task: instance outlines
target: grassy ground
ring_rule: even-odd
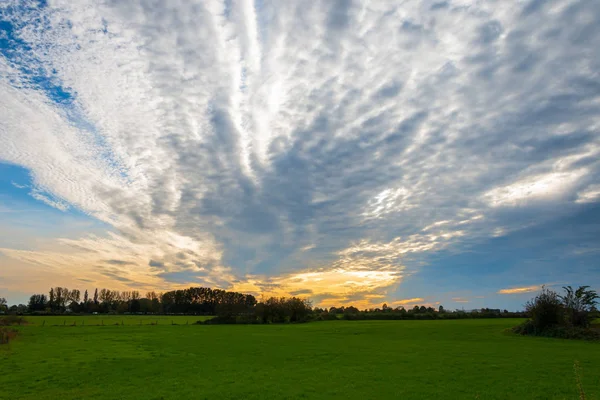
[[[42,327],[49,326],[60,326],[71,325],[80,326],[125,325],[150,325],[154,324],[161,325],[170,325],[175,324],[179,325],[192,324],[200,320],[204,320],[212,318],[208,316],[169,316],[159,315],[155,316],[149,315],[89,315],[87,316],[55,316],[45,317],[41,316],[31,317],[26,317],[28,326],[38,326]]]
[[[185,325],[186,320],[197,320],[193,317],[161,317],[156,325],[140,325],[157,319],[142,317],[112,317],[115,323],[122,321],[124,325],[107,325],[107,317],[85,317],[85,326],[67,326],[78,318],[45,317],[45,327],[36,317],[31,325],[23,327],[19,338],[0,351],[0,399],[19,399],[266,399],[333,398],[360,399],[580,399],[572,365],[578,359],[582,372],[582,382],[588,398],[600,400],[600,345],[595,343],[515,336],[503,332],[505,328],[518,324],[518,320],[398,321],[330,321],[297,325],[211,326]],[[93,322],[102,318],[106,326],[92,326]]]

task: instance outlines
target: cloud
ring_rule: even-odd
[[[541,290],[541,285],[536,285],[538,286],[520,287],[502,289],[497,292],[499,294],[521,294],[535,292]]]
[[[11,184],[15,187],[19,189],[25,189],[29,187],[26,185],[21,185],[13,181],[11,181]]]
[[[104,260],[105,263],[113,265],[129,265],[133,264],[133,262],[122,260],[111,259],[109,260]]]
[[[411,298],[409,299],[405,299],[399,300],[392,302],[392,305],[398,306],[402,305],[413,305],[420,304],[425,302],[425,298]]]
[[[465,246],[523,228],[523,212],[533,224],[546,218],[536,207],[551,206],[559,214],[599,200],[594,185],[600,175],[597,101],[600,91],[595,74],[600,64],[594,55],[600,43],[600,6],[593,2],[554,1],[552,8],[536,2],[516,5],[449,1],[402,5],[356,1],[316,2],[306,5],[272,1],[226,4],[215,1],[173,3],[60,1],[28,7],[14,0],[1,5],[7,46],[0,49],[0,96],[4,112],[0,124],[0,160],[24,167],[32,173],[31,196],[65,212],[81,212],[108,225],[107,234],[56,240],[56,245],[31,250],[3,249],[4,254],[41,266],[66,269],[78,262],[86,271],[107,260],[127,260],[120,266],[143,284],[161,287],[192,282],[257,291],[291,293],[310,287],[316,297],[367,301],[369,292],[393,301],[392,290],[422,265],[427,254]],[[193,268],[205,270],[200,280]]]
[[[453,297],[452,300],[453,301],[457,303],[469,303],[470,301],[469,299],[461,297]]]
[[[346,268],[339,266],[333,269],[312,270],[271,277],[261,276],[248,276],[244,279],[234,283],[231,289],[258,295],[275,296],[300,296],[318,300],[319,304],[324,304],[328,298],[332,304],[353,304],[364,306],[379,304],[384,295],[379,293],[385,293],[391,286],[399,284],[402,275],[392,270],[369,270],[358,267],[354,268]],[[378,300],[374,304],[373,300]]]
[[[521,181],[516,182],[504,187],[496,188],[488,192],[484,195],[493,207],[511,205],[513,206],[531,199],[539,199],[550,198],[565,192],[580,178],[584,175],[585,171],[573,171],[568,173],[551,173],[539,176],[529,177]]]
[[[64,212],[68,210],[69,209],[69,205],[59,200],[54,200],[38,191],[39,190],[34,190],[29,194],[35,199],[47,204],[48,205],[52,207],[60,210]]]
[[[600,184],[594,184],[596,185],[591,185],[583,190],[577,193],[577,198],[576,203],[592,203],[600,201]]]

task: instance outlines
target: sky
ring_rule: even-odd
[[[22,1],[0,1],[0,295],[13,305],[55,286],[84,289],[163,291],[192,286],[209,286],[255,294],[306,297],[319,306],[352,305],[360,307],[429,305],[469,309],[485,307],[517,310],[544,285],[557,289],[565,285],[600,287],[600,4],[597,0],[299,1],[242,0],[168,1]]]

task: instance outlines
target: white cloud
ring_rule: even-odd
[[[21,185],[13,181],[11,181],[11,184],[15,187],[19,189],[24,189],[29,187],[26,185]]]
[[[552,173],[529,177],[506,186],[493,189],[483,195],[493,207],[502,206],[514,206],[529,200],[542,199],[551,199],[564,193],[570,190],[578,179],[585,175],[586,170],[580,170],[567,173]]]
[[[589,186],[583,190],[577,193],[578,197],[576,201],[578,203],[589,203],[596,202],[600,201],[600,184],[597,184]]]

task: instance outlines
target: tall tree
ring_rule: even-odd
[[[55,309],[60,311],[63,307],[64,306],[63,293],[63,288],[61,287],[55,287],[54,290],[55,300],[54,305],[55,303]]]
[[[98,305],[98,290],[96,287],[95,291],[93,301],[95,305]]]
[[[30,312],[43,311],[45,310],[47,303],[47,297],[43,294],[35,294],[31,296],[28,304],[28,308]]]
[[[52,312],[53,311],[54,311],[56,305],[55,304],[56,300],[54,288],[51,288],[49,292],[49,296],[48,305]]]
[[[83,303],[86,304],[87,304],[89,299],[88,298],[88,290],[86,289],[84,293]]]
[[[77,302],[77,304],[80,300],[80,290],[76,289],[72,289],[74,290],[71,290],[68,297],[69,297],[69,302]]]

